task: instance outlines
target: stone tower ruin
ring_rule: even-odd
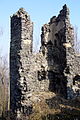
[[[27,113],[26,112],[28,104],[28,98],[29,94],[33,92],[48,91],[54,92],[66,98],[70,99],[80,95],[80,56],[75,53],[74,46],[74,33],[73,28],[70,23],[69,16],[69,10],[66,5],[64,5],[58,16],[53,16],[48,24],[43,25],[42,29],[41,40],[41,45],[39,53],[34,53],[32,52],[33,44],[33,24],[30,19],[30,17],[26,11],[22,8],[15,14],[11,17],[11,33],[10,54],[10,99],[10,103],[11,109],[15,112]]]
[[[24,95],[27,90],[27,86],[26,77],[27,71],[29,68],[30,60],[27,59],[29,59],[28,56],[32,54],[32,50],[33,36],[33,24],[30,19],[30,17],[26,11],[22,8],[18,10],[18,12],[11,17],[11,41],[10,45],[11,43],[10,50],[10,79],[11,95],[11,108],[12,110],[21,109],[21,101],[19,100],[23,99]],[[23,93],[23,97],[22,95]]]

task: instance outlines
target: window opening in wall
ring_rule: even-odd
[[[38,80],[40,81],[46,79],[46,71],[42,70],[44,71],[38,71],[37,75],[38,73]]]
[[[79,83],[80,85],[80,75],[76,75],[73,79],[73,85],[76,85],[76,82],[78,84]]]

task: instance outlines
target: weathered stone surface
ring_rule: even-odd
[[[30,61],[28,57],[26,56],[30,56],[32,54],[32,50],[33,34],[33,24],[30,19],[29,15],[25,11],[22,7],[18,12],[11,17],[11,41],[10,45],[11,43],[10,50],[10,85],[11,91],[10,89],[11,94],[11,98],[10,96],[11,102],[10,100],[11,105],[11,109],[15,112],[20,111],[17,113],[22,112],[23,112],[26,107],[24,104],[24,100],[28,99],[26,97],[26,92],[28,91],[27,84],[28,81],[26,80],[28,79],[27,76],[27,72],[29,71]]]
[[[10,79],[11,89],[10,87],[11,95],[11,109],[18,114],[16,115],[19,116],[22,114],[31,114],[32,112],[32,104],[30,100],[30,97],[32,97],[32,92],[49,91],[57,93],[66,98],[70,99],[80,95],[80,56],[76,55],[75,51],[74,50],[74,34],[73,29],[70,23],[69,16],[69,10],[66,5],[64,5],[58,16],[54,16],[51,18],[49,23],[44,25],[42,28],[41,41],[41,45],[40,52],[35,54],[32,52],[33,36],[33,24],[30,19],[30,17],[26,11],[22,8],[15,14],[11,17],[11,34],[10,55]],[[37,101],[40,99],[37,97],[33,100]]]

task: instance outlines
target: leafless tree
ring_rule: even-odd
[[[1,57],[0,55],[0,106],[1,106],[0,110],[1,112],[5,112],[6,109],[7,111],[8,105],[8,87],[9,81],[8,70],[8,66],[7,61],[5,57]]]
[[[8,92],[9,94],[8,90],[9,84],[9,79],[8,66],[7,57],[4,55],[3,57],[0,50],[0,115],[6,111],[8,107]],[[3,31],[1,27],[0,28],[0,38],[3,34]]]
[[[78,28],[75,24],[74,29],[74,46],[76,53],[79,53],[80,51],[80,41],[78,35]]]

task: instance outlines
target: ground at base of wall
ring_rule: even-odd
[[[73,100],[66,100],[61,97],[60,96],[55,94],[51,92],[44,92],[39,94],[40,96],[39,98],[41,99],[36,103],[34,103],[33,110],[34,108],[33,112],[34,110],[33,114],[30,115],[29,120],[73,120],[77,119],[77,120],[79,119],[80,120],[80,99],[79,97]],[[34,95],[34,99],[35,97],[37,95]]]
[[[37,93],[33,93],[28,95],[30,100],[32,103],[33,107],[32,114],[30,114],[26,119],[25,117],[19,120],[80,120],[80,99],[79,97],[75,99],[71,100],[67,100],[54,93],[50,92],[35,92]],[[14,120],[12,119],[7,119],[7,118],[4,120]]]

